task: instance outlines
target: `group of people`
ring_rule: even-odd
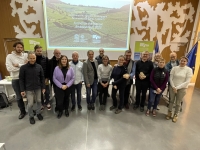
[[[34,112],[35,112],[39,120],[43,120],[41,112],[45,107],[49,110],[51,110],[51,106],[49,101],[50,97],[49,83],[52,86],[55,94],[57,118],[61,118],[64,110],[65,117],[69,117],[69,100],[71,95],[72,104],[71,111],[76,110],[76,102],[79,111],[82,111],[81,100],[81,92],[83,83],[85,84],[86,92],[87,110],[94,110],[96,97],[99,96],[99,110],[105,110],[106,102],[109,95],[108,90],[110,83],[112,86],[112,90],[111,95],[113,102],[109,110],[114,110],[116,114],[122,112],[122,108],[129,109],[129,102],[128,102],[131,86],[133,83],[133,79],[135,79],[136,93],[136,101],[133,106],[134,110],[140,107],[140,111],[143,112],[145,103],[147,90],[149,89],[148,105],[147,106],[146,116],[150,116],[151,111],[153,116],[156,116],[157,104],[158,106],[160,98],[168,83],[170,101],[168,113],[166,119],[172,119],[173,123],[177,121],[181,103],[186,91],[188,85],[193,74],[191,69],[187,65],[188,59],[184,56],[178,61],[174,52],[170,54],[170,62],[165,65],[165,61],[158,52],[152,62],[149,58],[149,51],[144,51],[141,55],[141,59],[137,61],[131,60],[132,50],[126,50],[124,54],[118,57],[118,62],[113,68],[110,64],[108,55],[104,55],[104,48],[99,49],[99,55],[94,59],[94,53],[91,49],[87,53],[88,58],[83,63],[79,59],[79,55],[76,51],[72,53],[72,59],[70,62],[67,56],[61,54],[60,50],[56,49],[54,51],[54,56],[50,59],[42,55],[42,48],[39,44],[34,47],[35,52],[24,53],[23,50],[24,46],[22,42],[17,42],[13,45],[14,51],[6,57],[6,66],[12,78],[12,86],[16,94],[17,103],[20,110],[19,120],[20,119],[24,118],[26,114],[23,98],[27,97],[28,103],[28,111],[30,123],[35,125]],[[176,100],[175,114],[172,117],[172,108]],[[35,111],[33,109],[33,105],[35,102],[37,106]],[[119,90],[119,104],[116,95]]]

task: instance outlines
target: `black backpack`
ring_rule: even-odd
[[[9,102],[7,97],[5,93],[4,92],[0,92],[0,109],[5,108],[10,106],[10,102]]]

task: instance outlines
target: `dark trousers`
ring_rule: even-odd
[[[76,105],[75,96],[75,91],[77,91],[77,104],[80,105],[81,105],[81,97],[82,83],[77,84],[75,85],[74,83],[71,87],[71,93],[72,105]]]
[[[148,89],[150,84],[149,81],[137,81],[136,79],[136,101],[135,105],[139,106],[140,104],[140,107],[144,107],[146,97],[146,93]],[[140,95],[142,92],[142,97],[140,102]]]
[[[12,81],[12,86],[14,90],[16,95],[16,99],[18,104],[19,110],[20,108],[21,113],[25,113],[26,111],[25,112],[25,107],[21,94],[19,82],[19,79],[15,79],[13,80]]]
[[[65,90],[61,90],[63,89],[57,87],[55,93],[56,91],[55,95],[56,99],[56,109],[60,112],[62,112],[64,110],[68,110],[69,106],[69,98],[71,91],[71,87],[69,87]]]
[[[41,98],[42,102],[41,100],[42,105],[47,105],[49,103],[50,95],[49,85],[45,85],[45,92],[43,97],[43,93],[41,93]]]
[[[131,85],[133,84],[129,83],[131,84],[126,85],[124,95],[124,105],[127,105],[128,103],[128,101],[130,93]]]
[[[117,107],[117,100],[116,95],[118,90],[119,90],[120,104],[119,102],[118,109],[122,109],[124,104],[124,95],[125,87],[118,87],[117,85],[117,89],[112,88],[112,92],[113,106]]]
[[[97,79],[94,79],[94,81],[92,85],[89,86],[91,87],[87,87],[87,84],[86,87],[86,94],[87,104],[90,104],[95,103],[96,98],[97,96],[96,97],[97,93]],[[92,99],[90,99],[91,89],[92,91]]]
[[[100,82],[98,87],[99,91],[99,99],[100,105],[105,105],[107,100],[108,93],[108,89],[109,85],[107,87],[103,87]],[[108,82],[106,81],[102,81],[103,84],[104,82],[104,84]],[[103,99],[102,97],[103,94]]]

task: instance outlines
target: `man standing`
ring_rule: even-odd
[[[23,50],[24,46],[22,42],[17,42],[13,45],[14,51],[6,57],[6,67],[9,72],[10,72],[10,76],[12,77],[12,86],[15,92],[16,96],[16,98],[20,112],[19,119],[23,119],[26,114],[24,103],[20,92],[19,75],[19,73],[20,67],[26,63],[27,63],[27,54],[22,52],[24,51]]]
[[[170,60],[166,65],[165,67],[168,71],[170,75],[170,73],[171,69],[176,66],[179,66],[179,61],[177,59],[177,54],[175,52],[171,52],[173,53],[170,53]]]
[[[127,74],[129,74],[129,76],[132,72],[132,69],[134,65],[134,62],[131,58],[132,54],[131,50],[126,50],[125,53],[125,60],[124,65],[127,69]],[[133,77],[131,76],[130,77],[127,81],[124,94],[124,107],[127,109],[129,109],[128,99],[129,99],[131,85],[133,84]]]
[[[35,124],[33,109],[33,105],[35,100],[37,104],[37,108],[36,113],[39,120],[43,120],[43,116],[41,114],[41,89],[43,94],[45,91],[45,87],[43,70],[41,66],[42,65],[37,64],[36,61],[36,56],[34,52],[29,52],[28,57],[28,63],[22,66],[20,69],[19,77],[20,87],[22,97],[27,96],[28,104],[28,109],[30,124]]]
[[[101,64],[102,64],[102,58],[104,55],[104,50],[105,49],[101,48],[99,50],[99,55],[95,57],[96,61],[97,59],[98,65]]]
[[[53,53],[54,55],[49,61],[48,69],[49,71],[48,75],[49,73],[49,78],[51,86],[51,90],[52,88],[53,85],[54,94],[55,92],[56,86],[53,81],[53,75],[55,67],[58,65],[58,62],[61,56],[61,54],[60,50],[56,49],[55,49]],[[55,106],[55,111],[57,111],[57,109]],[[55,97],[56,102],[57,104],[57,101]]]
[[[179,61],[177,59],[177,54],[175,52],[171,52],[173,53],[170,53],[170,60],[166,65],[165,67],[169,73],[170,76],[170,73],[173,67],[178,66],[179,66]],[[180,113],[182,110],[182,106],[183,102],[181,102],[181,104]],[[169,91],[170,82],[169,80],[168,83],[168,89]],[[170,94],[169,96],[169,104],[170,102]]]
[[[148,89],[150,86],[150,75],[153,68],[153,64],[152,61],[149,61],[149,53],[148,51],[144,51],[143,53],[142,51],[142,56],[141,60],[137,61],[136,66],[135,76],[136,78],[136,102],[133,107],[133,109],[137,109],[139,106],[140,104],[140,111],[143,112],[144,110],[144,105],[146,97],[146,93]],[[142,91],[142,98],[140,102],[140,95]]]
[[[61,54],[60,50],[56,49],[55,49],[53,53],[54,55],[49,61],[49,69],[48,67],[49,73],[49,78],[51,85],[53,85],[55,91],[55,84],[53,82],[53,73],[55,68],[58,64],[58,60],[60,59],[61,55]]]
[[[82,62],[77,59],[79,59],[79,55],[76,51],[72,53],[72,61],[69,62],[69,65],[73,68],[75,76],[75,80],[72,86],[71,87],[71,92],[72,106],[71,111],[74,111],[75,109],[76,102],[75,99],[75,89],[77,92],[77,103],[79,111],[83,110],[82,109],[81,102],[81,92],[82,88],[83,76],[82,72],[83,64]]]
[[[83,70],[84,80],[86,87],[86,97],[88,106],[88,110],[94,110],[95,108],[95,106],[94,105],[97,94],[97,85],[98,79],[97,72],[98,64],[96,60],[92,58],[94,58],[94,52],[91,50],[90,49],[87,53],[88,58],[83,64]],[[92,91],[92,100],[90,99],[91,89]]]
[[[48,64],[48,58],[42,55],[42,47],[40,45],[36,45],[34,48],[36,56],[36,63],[40,65],[41,65],[41,66],[43,69],[45,80],[45,102],[43,96],[42,97],[42,105],[41,110],[43,110],[45,105],[49,111],[50,109],[51,111],[51,106],[49,102],[50,97],[49,84]]]

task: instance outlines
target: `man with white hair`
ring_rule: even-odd
[[[78,51],[77,53],[76,51],[72,53],[72,61],[69,62],[69,65],[73,68],[75,75],[75,80],[72,86],[71,87],[71,92],[72,106],[71,111],[74,111],[75,109],[76,102],[75,99],[75,89],[77,92],[77,103],[79,111],[83,110],[82,109],[81,102],[81,92],[82,88],[83,76],[82,70],[83,66],[83,64],[80,60],[79,62],[79,56]]]

